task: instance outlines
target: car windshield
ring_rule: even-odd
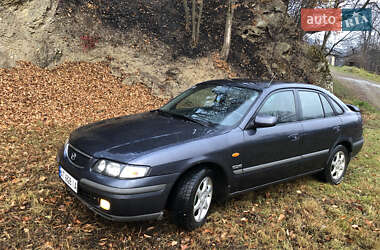
[[[253,103],[257,98],[259,94],[257,90],[233,86],[217,85],[199,85],[186,91],[175,98],[165,105],[159,110],[164,112],[203,124],[207,124],[225,126],[235,126],[244,116]]]

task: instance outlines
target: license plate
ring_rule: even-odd
[[[66,171],[60,166],[59,167],[59,175],[62,180],[76,193],[77,193],[78,185],[78,181],[73,177]]]

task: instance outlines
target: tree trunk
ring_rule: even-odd
[[[196,36],[195,37],[196,31],[196,0],[192,0],[192,46],[195,46]]]
[[[195,47],[198,44],[199,40],[200,26],[202,14],[203,8],[203,0],[198,0],[199,5],[199,9],[197,25],[196,30],[195,43]]]
[[[236,0],[228,0],[228,8],[226,17],[226,21],[224,39],[223,46],[221,52],[221,58],[226,61],[228,58],[230,48],[231,40],[232,20],[233,20],[234,6]]]
[[[321,50],[325,53],[327,42],[331,34],[331,31],[325,31],[323,40],[321,48]]]
[[[185,28],[186,32],[189,32],[190,30],[190,12],[187,2],[187,0],[183,0],[183,5],[185,13]]]

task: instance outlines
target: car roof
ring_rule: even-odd
[[[212,85],[221,85],[234,86],[254,89],[257,90],[271,89],[270,90],[285,88],[305,88],[317,90],[321,91],[326,92],[326,90],[322,88],[312,84],[308,83],[301,83],[285,81],[272,81],[272,82],[265,80],[240,79],[221,79],[217,80],[212,80],[200,83],[197,85],[203,85],[207,84]]]

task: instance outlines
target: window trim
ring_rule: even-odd
[[[305,121],[318,119],[322,119],[326,118],[324,109],[321,98],[320,98],[319,94],[324,94],[320,91],[311,89],[298,89],[296,90],[297,94],[297,98],[299,102],[299,109],[300,117],[300,121]],[[323,113],[323,117],[319,117],[308,119],[304,119],[303,114],[303,112],[300,97],[299,92],[302,92],[300,91],[308,92],[312,92],[317,94],[320,102],[320,104],[322,108]],[[336,115],[335,111],[333,107],[330,102],[330,105],[333,109],[335,115]]]
[[[324,113],[324,118],[335,117],[337,115],[334,109],[333,104],[332,106],[328,99],[325,95],[322,94],[324,93],[319,93],[319,97],[322,104],[322,106]],[[332,116],[326,116],[326,112],[325,108],[323,104],[322,97],[325,98],[325,99],[330,106],[331,110],[332,108],[333,114]]]
[[[254,120],[257,115],[257,114],[261,109],[264,104],[272,95],[282,92],[292,92],[293,94],[295,108],[296,116],[296,120],[294,121],[279,123],[278,122],[275,126],[297,122],[299,121],[299,118],[298,105],[295,90],[296,89],[290,88],[284,88],[286,89],[281,89],[275,90],[266,95],[266,96],[259,105],[247,123],[244,127],[244,131],[248,125]]]
[[[335,115],[336,116],[343,115],[345,113],[345,109],[341,107],[342,106],[331,97],[327,95],[326,94],[326,98],[329,102],[334,111]],[[338,107],[340,107],[343,112],[342,113],[338,113],[335,108],[333,104],[334,101]]]

